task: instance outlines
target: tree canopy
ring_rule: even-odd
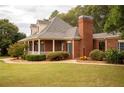
[[[57,13],[56,17],[57,16],[58,16],[63,19],[63,20],[67,22],[73,26],[77,26],[78,25],[77,21],[78,23],[78,18],[80,15],[84,15],[93,16],[94,20],[94,33],[98,33],[103,32],[104,25],[110,9],[112,7],[110,6],[104,6],[106,5],[102,6],[101,5],[97,6],[93,5],[87,6],[89,5],[85,6],[83,6],[79,5],[71,9],[66,13]],[[53,13],[51,15],[55,13],[53,11]],[[50,17],[51,19],[51,16]]]
[[[5,19],[1,19],[0,22],[0,54],[3,55],[7,55],[7,48],[8,48],[10,44],[12,44],[21,39],[26,37],[26,35],[22,33],[18,32],[18,30],[19,30],[17,26],[10,22],[8,21],[10,20]]]
[[[50,15],[55,15],[51,17],[58,16],[73,26],[77,26],[78,25],[77,21],[78,23],[78,18],[80,15],[84,15],[91,16],[94,18],[94,33],[109,32],[107,33],[112,32],[121,32],[121,35],[123,39],[124,37],[124,6],[122,5],[112,5],[114,6],[108,5],[87,5],[83,6],[79,5],[75,7],[74,7],[71,9],[66,13],[58,13],[60,12],[56,10],[57,12],[56,14],[55,11]]]
[[[50,19],[58,15],[60,13],[58,12],[60,11],[56,10],[52,12],[49,18]]]
[[[119,18],[120,20],[120,16],[119,7],[117,6],[113,6],[110,11],[107,19],[104,26],[104,31],[109,32],[113,31],[117,31],[118,24]]]
[[[122,39],[124,39],[124,6],[120,6],[122,5],[118,6],[112,6],[111,10],[110,11],[104,26],[104,31],[109,32],[107,33],[112,32],[120,32],[121,34]]]

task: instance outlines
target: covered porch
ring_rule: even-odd
[[[117,49],[118,49],[118,42],[119,44],[118,38],[96,38],[98,39],[94,39],[93,42],[93,47],[94,49],[98,49],[104,51],[106,51],[108,49],[112,49],[110,48]]]
[[[79,43],[79,41],[73,40],[43,40],[40,39],[36,40],[29,40],[24,42],[28,45],[27,52],[29,54],[33,54],[33,55],[37,54],[35,55],[40,54],[47,54],[49,52],[61,51],[65,51],[69,53],[70,54],[70,58],[74,58],[79,57],[79,52],[78,54],[79,50],[78,52],[78,46],[77,46]]]
[[[33,40],[27,41],[28,45],[28,54],[40,54],[49,52],[62,51],[66,51],[66,48],[64,47],[65,41],[61,40],[42,40],[38,39],[40,40]]]

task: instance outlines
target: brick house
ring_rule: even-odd
[[[31,35],[28,37],[21,40],[20,41],[20,42],[24,42],[28,44],[28,50],[27,48],[28,54],[40,54],[49,52],[60,51],[67,51],[70,55],[71,58],[77,58],[83,56],[89,56],[90,51],[91,51],[94,49],[99,49],[104,51],[110,48],[116,48],[123,49],[124,51],[124,45],[123,40],[119,40],[120,38],[120,37],[119,33],[99,33],[93,34],[93,18],[90,16],[80,16],[78,20],[78,27],[73,27],[58,17],[56,17],[48,21],[48,20],[43,21],[38,19],[36,24],[31,24],[30,29],[31,27]]]

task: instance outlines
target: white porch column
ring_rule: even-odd
[[[61,44],[61,51],[64,51],[63,45],[64,47],[63,41]]]
[[[38,54],[40,54],[40,39],[38,39]]]
[[[34,54],[34,40],[32,40],[32,54]]]
[[[107,39],[105,39],[105,51],[106,51],[108,46],[107,43]]]
[[[55,40],[53,40],[53,52],[55,52]]]

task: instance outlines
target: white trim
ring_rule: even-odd
[[[67,41],[67,43],[73,43],[71,41]]]
[[[123,44],[124,44],[124,42],[118,42],[118,47],[119,51],[123,51],[124,49],[124,47],[120,45]]]
[[[118,40],[118,42],[124,42],[124,40]]]
[[[38,39],[38,54],[40,54],[40,39]]]
[[[113,36],[115,37],[111,36],[107,36],[109,37],[93,37],[93,39],[108,39],[115,38],[119,38],[119,36]]]
[[[53,40],[53,52],[55,52],[55,40]]]

